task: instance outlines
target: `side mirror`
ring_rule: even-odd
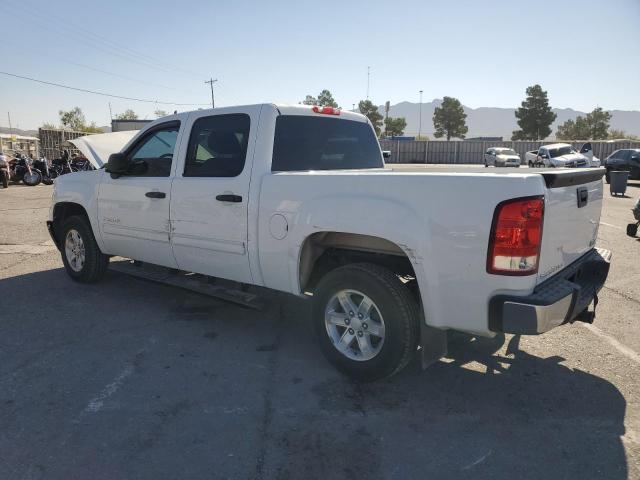
[[[382,150],[383,158],[386,159],[391,158],[391,151],[385,150],[383,152]]]
[[[632,155],[631,157],[631,161],[632,160],[640,161],[640,155]]]
[[[547,154],[541,154],[540,157],[544,159],[548,159],[549,158]]]
[[[121,175],[126,173],[129,167],[129,163],[127,159],[124,154],[120,153],[115,153],[110,155],[106,166],[105,167],[105,171],[112,174],[112,178],[116,178]]]

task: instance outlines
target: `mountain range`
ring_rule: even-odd
[[[466,120],[469,130],[466,137],[502,137],[506,140],[510,140],[513,131],[519,129],[516,121],[514,108],[479,107],[475,109],[462,105],[467,116]],[[389,117],[404,117],[407,122],[404,135],[413,136],[418,135],[420,103],[401,102],[390,106]],[[610,123],[610,128],[623,131],[633,135],[640,135],[640,111],[611,110],[612,117]],[[421,133],[433,139],[434,128],[432,119],[435,108],[442,103],[442,99],[435,99],[430,102],[422,103],[422,124]],[[553,111],[558,115],[552,126],[552,133],[550,138],[554,138],[558,125],[569,119],[574,119],[578,116],[585,116],[586,112],[577,111],[569,108],[563,109],[554,108]],[[385,115],[384,106],[379,106],[380,114]]]

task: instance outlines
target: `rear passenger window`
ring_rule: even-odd
[[[183,177],[236,177],[243,171],[245,164],[250,126],[250,117],[244,113],[203,117],[194,122],[190,137]]]
[[[272,171],[293,171],[380,168],[384,166],[380,149],[376,136],[368,123],[341,119],[296,115],[279,115],[276,121],[272,166]]]

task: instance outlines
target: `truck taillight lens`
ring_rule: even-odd
[[[538,268],[541,243],[544,212],[544,197],[527,197],[503,202],[496,207],[491,232],[487,262],[487,272],[492,274],[509,275],[528,275],[536,273]]]

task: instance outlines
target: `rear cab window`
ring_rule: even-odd
[[[367,169],[384,167],[382,155],[375,133],[368,123],[343,119],[296,115],[279,115],[276,120],[272,165],[272,172],[323,170]]]

